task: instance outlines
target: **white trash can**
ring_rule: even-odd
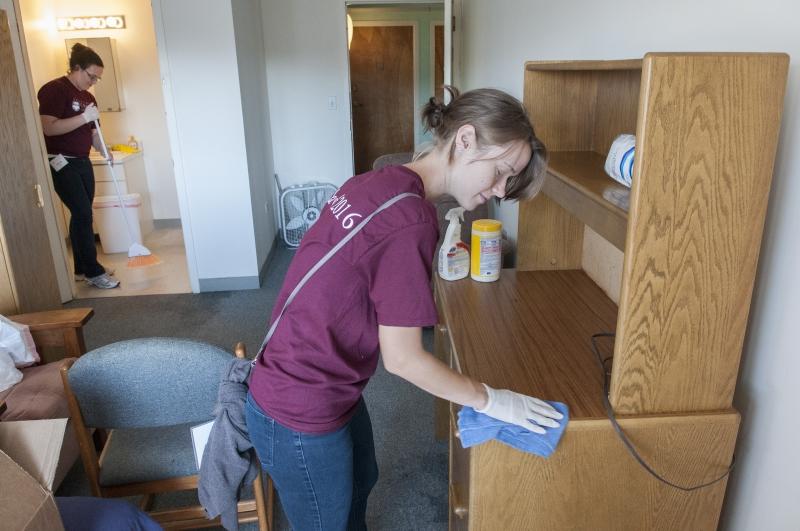
[[[132,244],[123,213],[126,217],[136,242],[141,242],[141,231],[139,219],[139,208],[142,204],[140,195],[136,193],[122,195],[122,202],[123,208],[120,208],[120,202],[117,196],[97,196],[93,202],[93,214],[100,238],[103,253],[108,254],[127,252]]]

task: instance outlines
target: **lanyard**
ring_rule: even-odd
[[[378,207],[375,211],[365,218],[351,231],[319,260],[303,277],[295,287],[287,298],[279,314],[270,327],[259,349],[258,353],[251,364],[255,365],[269,340],[274,333],[279,323],[287,308],[299,291],[316,272],[335,254],[363,228],[374,216],[393,205],[395,203],[407,197],[420,197],[419,195],[409,192],[405,192],[393,197]]]

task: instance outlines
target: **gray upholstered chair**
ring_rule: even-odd
[[[72,418],[77,432],[83,463],[94,496],[107,497],[143,495],[142,508],[149,511],[154,493],[197,489],[199,476],[194,456],[190,427],[211,420],[222,373],[231,358],[230,353],[209,344],[174,338],[145,338],[114,343],[94,350],[62,367],[62,377]],[[239,518],[241,522],[258,520],[260,531],[271,528],[272,500],[271,480],[269,483],[268,504],[265,500],[263,479],[260,473],[254,484],[255,499],[239,502]],[[150,512],[151,517],[168,528],[201,527],[214,522],[206,520],[203,509],[199,506]],[[99,456],[90,436],[91,428],[110,430]],[[244,346],[240,343],[237,347],[237,356],[244,357]]]

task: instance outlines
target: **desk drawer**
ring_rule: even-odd
[[[470,450],[463,448],[459,439],[456,413],[460,406],[450,403],[450,430],[449,467],[450,471],[449,492],[449,527],[451,531],[469,529]]]

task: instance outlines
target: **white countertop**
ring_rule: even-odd
[[[118,151],[111,151],[114,160],[113,165],[120,165],[135,158],[142,156],[142,151],[134,153],[130,153]],[[89,157],[93,165],[98,166],[107,164],[105,158],[99,153],[93,150],[92,150]]]

